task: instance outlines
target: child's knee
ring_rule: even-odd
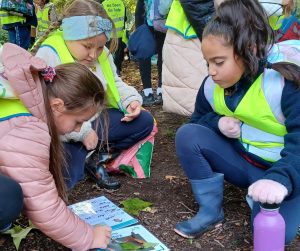
[[[148,133],[149,135],[153,129],[154,123],[154,119],[152,115],[150,115],[152,114],[146,111],[142,111],[140,115],[141,116],[142,116],[143,125],[144,125]]]
[[[182,126],[177,130],[175,140],[176,149],[178,150],[179,148],[184,149],[189,149],[191,148],[193,144],[192,142],[195,138],[195,133],[194,126],[196,125],[190,124],[186,124]]]

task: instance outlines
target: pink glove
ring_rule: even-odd
[[[220,117],[218,124],[219,129],[226,137],[231,138],[239,138],[240,136],[240,127],[241,123],[240,120],[236,119],[237,118],[231,117],[226,116],[221,118]]]
[[[281,203],[284,199],[288,192],[287,188],[283,185],[275,181],[267,179],[262,179],[253,183],[248,189],[248,194],[254,201],[258,201],[258,202],[271,204],[275,203],[277,204]]]

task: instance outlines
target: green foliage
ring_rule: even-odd
[[[134,13],[137,0],[123,0],[124,3],[127,9],[130,13]]]
[[[296,0],[296,15],[299,20],[300,18],[300,0]]]
[[[6,31],[2,29],[0,31],[0,44],[2,45],[6,42],[8,41],[8,35],[7,31]]]
[[[23,238],[24,239],[25,239],[27,235],[32,229],[36,229],[36,228],[29,220],[29,226],[24,228],[18,225],[14,225],[14,227],[10,229],[3,233],[5,234],[9,234],[13,238],[13,242],[17,250],[19,249],[20,244]]]
[[[153,203],[141,200],[138,198],[130,198],[120,202],[123,206],[125,211],[130,214],[135,216],[139,215],[140,211],[141,211],[146,208],[153,205]]]
[[[165,135],[169,138],[174,139],[176,134],[176,129],[170,128],[171,129],[167,129],[165,133]]]

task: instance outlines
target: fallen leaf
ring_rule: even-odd
[[[147,207],[141,211],[148,212],[149,212],[153,214],[157,212],[158,210],[159,209],[152,207],[154,208],[150,207]]]
[[[151,206],[153,203],[141,200],[142,199],[136,198],[130,198],[120,202],[123,206],[125,211],[128,213],[133,215],[138,216],[140,212],[141,211],[146,208]]]
[[[31,222],[30,222],[28,227],[24,228],[18,225],[14,225],[14,227],[10,229],[3,233],[5,234],[9,234],[13,238],[13,242],[17,250],[19,249],[20,244],[23,238],[24,239],[25,239],[27,235],[32,229],[36,228],[37,227],[33,226]]]
[[[166,174],[165,179],[171,181],[175,179],[176,179],[180,178],[177,176],[167,175]]]

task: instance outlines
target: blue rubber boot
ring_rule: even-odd
[[[224,175],[219,173],[214,173],[214,176],[210,178],[199,180],[190,180],[192,188],[193,193],[196,200],[200,207],[198,213],[192,218],[186,221],[176,224],[174,231],[178,234],[186,238],[195,238],[199,236],[206,231],[214,227],[217,223],[222,222],[224,218],[224,214],[222,205],[223,201],[224,179]]]

